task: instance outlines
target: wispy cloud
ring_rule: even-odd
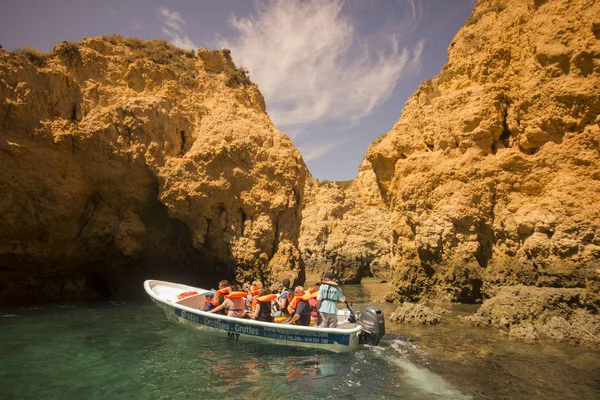
[[[177,11],[171,11],[167,8],[163,6],[158,9],[159,17],[165,25],[162,27],[162,31],[169,37],[172,44],[183,49],[190,49],[194,50],[199,47],[185,34],[184,26],[186,22]]]
[[[230,22],[239,35],[235,38],[221,43],[223,47],[230,48],[236,63],[249,69],[252,80],[258,84],[267,101],[269,115],[280,129],[291,135],[300,134],[307,126],[325,124],[329,126],[342,125],[356,125],[364,117],[372,113],[375,107],[389,99],[401,75],[419,69],[423,42],[419,42],[413,49],[400,48],[400,32],[386,32],[384,48],[378,36],[378,46],[359,35],[356,22],[345,9],[347,3],[342,0],[323,1],[315,0],[267,0],[258,2],[254,16],[242,18],[232,18]],[[409,1],[410,19],[418,18],[419,10],[414,1]],[[325,154],[321,151],[310,154]],[[333,147],[332,143],[325,152]]]
[[[318,158],[329,152],[331,150],[337,147],[345,141],[343,140],[334,140],[333,142],[325,143],[315,142],[303,144],[298,146],[299,149],[303,155],[304,161],[310,161]]]

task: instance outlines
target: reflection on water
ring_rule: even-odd
[[[149,301],[139,304],[124,303],[81,304],[67,308],[15,309],[0,311],[0,399],[142,399],[205,398],[218,399],[227,397],[273,399],[285,396],[297,399],[328,398],[361,399],[384,398],[421,399],[461,399],[600,398],[600,353],[581,348],[513,343],[491,329],[470,328],[460,325],[455,312],[443,324],[433,327],[395,325],[386,321],[388,333],[379,347],[365,347],[353,352],[335,353],[309,348],[279,346],[253,341],[231,341],[225,335],[205,335],[168,323],[162,311]],[[362,285],[344,286],[345,295],[354,300],[358,309],[385,294],[385,286],[371,280]],[[388,315],[396,306],[375,303]],[[457,309],[461,314],[474,311],[464,307]]]

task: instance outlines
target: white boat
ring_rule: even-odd
[[[223,337],[232,340],[266,340],[272,343],[314,347],[337,351],[354,349],[360,344],[377,345],[385,332],[383,313],[378,309],[372,307],[364,308],[358,316],[353,310],[341,310],[338,315],[339,324],[337,328],[325,328],[265,322],[242,318],[230,317],[220,314],[205,312],[200,309],[205,301],[205,295],[209,290],[186,285],[156,280],[146,280],[144,284],[144,288],[153,301],[163,309],[169,321],[196,329],[209,332],[223,333]],[[180,299],[184,293],[189,295]],[[189,294],[194,291],[198,294]]]

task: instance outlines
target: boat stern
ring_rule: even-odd
[[[362,327],[363,329],[359,337],[361,344],[366,344],[376,346],[385,334],[385,321],[383,313],[380,309],[373,307],[367,307],[360,312],[358,322]]]

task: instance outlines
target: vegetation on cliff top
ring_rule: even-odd
[[[233,88],[242,85],[245,87],[251,86],[253,84],[249,77],[249,71],[245,67],[241,66],[242,67],[225,70],[226,77],[227,75],[226,85]]]
[[[29,46],[21,46],[16,49],[13,53],[24,58],[28,60],[35,65],[39,67],[43,66],[45,62],[49,57],[48,53],[45,53],[39,50]]]

